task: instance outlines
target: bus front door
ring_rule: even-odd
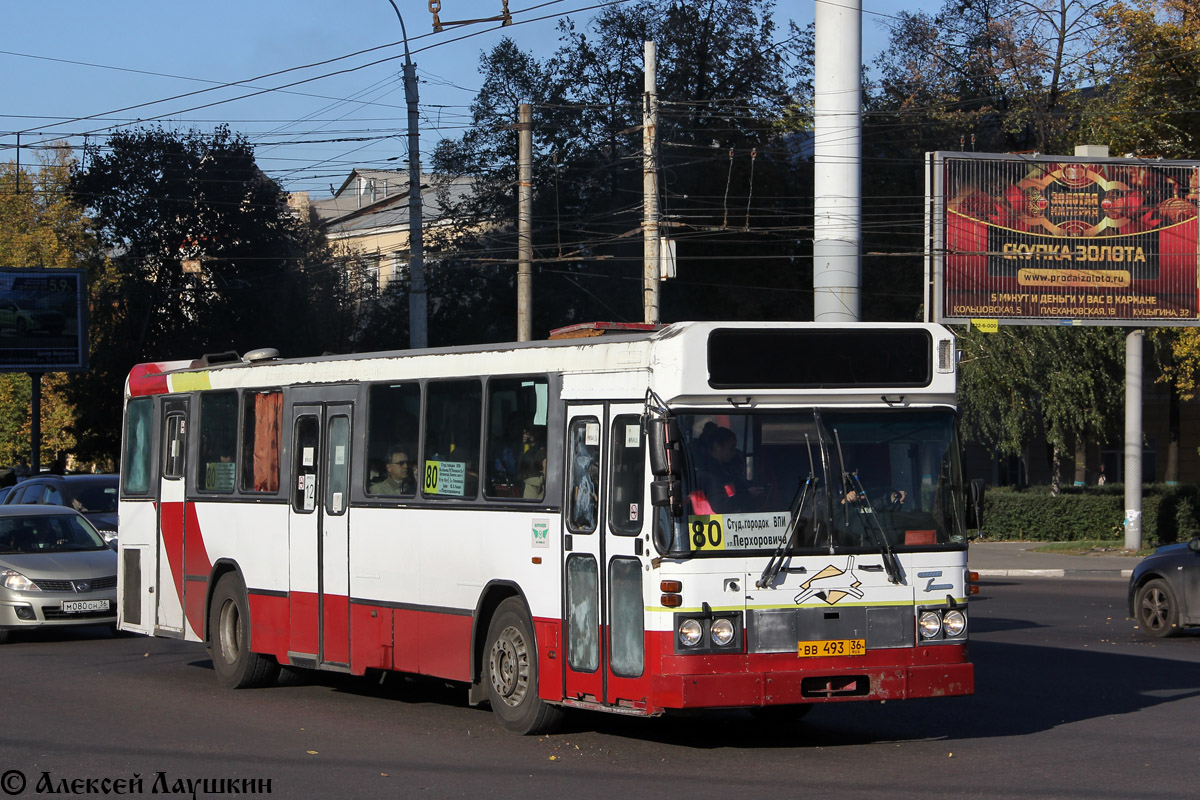
[[[641,678],[644,672],[643,540],[644,446],[641,431],[641,404],[608,404],[570,407],[567,421],[563,539],[564,561],[562,638],[565,699],[635,707],[646,698]]]
[[[349,481],[352,405],[337,403],[307,403],[294,405],[292,415],[292,490],[289,532],[290,588],[290,630],[289,660],[294,664],[342,670],[349,670]]]

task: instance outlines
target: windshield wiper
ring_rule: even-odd
[[[833,434],[838,451],[844,493],[847,486],[857,495],[853,502],[865,508],[868,513],[860,515],[870,518],[864,526],[880,549],[884,567],[890,582],[894,584],[903,584],[903,574],[897,557],[892,549],[882,525],[869,502],[866,492],[856,471],[851,473],[846,470],[840,442],[840,437],[836,428],[833,428]]]
[[[790,508],[789,522],[774,553],[769,560],[756,584],[757,588],[763,589],[769,587],[782,568],[785,559],[793,546],[793,540],[800,527],[801,516],[806,503],[811,496],[810,492],[815,486],[815,471],[809,437],[806,432],[805,437],[810,467],[808,478],[798,488]]]

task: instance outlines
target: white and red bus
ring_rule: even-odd
[[[124,630],[206,643],[220,684],[234,688],[270,683],[282,665],[357,674],[389,670],[463,682],[473,703],[488,702],[507,728],[525,733],[548,730],[568,706],[647,716],[678,709],[738,708],[799,715],[817,703],[961,695],[973,692],[973,667],[967,656],[967,509],[956,432],[954,338],[943,326],[925,324],[684,323],[584,338],[286,360],[267,350],[137,366],[128,377],[121,472],[119,623]]]

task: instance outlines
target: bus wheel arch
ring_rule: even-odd
[[[510,598],[517,598],[528,614],[528,605],[518,586],[511,581],[493,581],[488,584],[481,593],[473,618],[471,646],[470,683],[469,701],[472,706],[489,701],[486,685],[486,651],[490,624],[500,604]]]
[[[277,679],[281,667],[273,657],[253,652],[250,648],[250,619],[248,594],[242,574],[235,567],[214,573],[210,586],[206,631],[206,637],[218,683],[227,688],[238,689],[269,685]]]
[[[532,619],[522,598],[510,595],[499,603],[488,625],[485,641],[482,675],[483,688],[493,712],[508,730],[524,735],[531,735],[551,732],[561,724],[564,712],[561,707],[547,703],[538,696],[538,649]]]

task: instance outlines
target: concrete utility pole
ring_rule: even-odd
[[[1142,542],[1142,458],[1143,454],[1142,385],[1144,330],[1133,330],[1126,336],[1126,371],[1124,460],[1125,548],[1135,550],[1140,549]]]
[[[518,241],[517,316],[518,342],[531,341],[532,285],[532,248],[531,231],[532,209],[532,116],[530,103],[521,103],[518,108],[519,116],[518,130],[519,135],[518,188]]]
[[[421,172],[419,156],[418,87],[415,71],[415,66],[411,61],[404,21],[394,0],[389,0],[401,24],[405,52],[404,85],[408,117],[409,179],[409,247],[410,251],[409,268],[410,273],[409,308],[410,347],[414,349],[427,347],[427,298],[423,262],[423,215],[421,201]]]
[[[815,209],[813,263],[814,321],[858,321],[860,317],[861,243],[861,0],[842,0],[837,3],[817,2],[815,12],[814,114]]]
[[[656,47],[654,41],[645,41],[644,46],[643,148],[644,203],[643,228],[644,250],[643,284],[644,323],[657,324],[659,320],[659,283],[660,275],[659,252],[659,227],[657,141],[658,106],[656,86]]]

